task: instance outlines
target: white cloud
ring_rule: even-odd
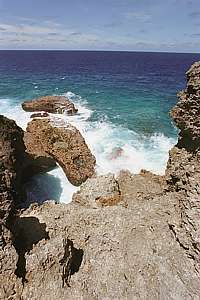
[[[192,52],[200,48],[200,42],[190,42],[172,41],[167,43],[161,42],[151,41],[144,37],[138,40],[133,35],[129,36],[124,35],[114,35],[110,36],[106,34],[105,30],[94,33],[92,28],[86,32],[82,32],[76,28],[68,28],[63,25],[51,20],[44,20],[38,23],[38,20],[29,19],[25,20],[19,20],[18,24],[6,23],[0,23],[0,48],[3,49],[92,49],[123,50],[132,50],[159,51],[163,50],[166,51],[188,51]],[[136,18],[145,21],[149,20],[150,16],[140,13],[133,12],[125,16],[128,18]]]
[[[76,30],[67,29],[62,25],[58,23],[51,21],[47,20],[40,23],[38,22],[34,24],[34,20],[28,19],[22,23],[19,23],[15,25],[6,23],[0,23],[0,46],[7,47],[12,47],[12,43],[16,48],[18,43],[19,48],[23,47],[28,47],[33,46],[34,48],[38,48],[41,46],[46,48],[57,47],[55,48],[63,47],[64,43],[72,47],[90,46],[94,45],[99,41],[99,37],[95,34],[89,33],[82,33],[75,29]],[[31,20],[33,23],[29,24]]]
[[[46,34],[54,32],[55,33],[59,32],[59,31],[56,27],[55,29],[55,24],[52,24],[36,25],[35,24],[31,25],[22,23],[17,25],[7,24],[1,24],[0,22],[0,27],[1,31],[3,31],[8,34],[14,34],[19,35],[17,34],[35,35],[39,35]]]
[[[145,12],[138,12],[133,11],[125,13],[125,17],[131,20],[132,19],[134,19],[142,22],[146,22],[150,20],[151,19],[151,15]]]

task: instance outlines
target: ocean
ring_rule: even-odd
[[[31,99],[45,95],[65,95],[71,99],[79,109],[79,113],[75,116],[59,115],[62,119],[73,124],[79,129],[97,160],[97,174],[112,172],[116,174],[122,169],[127,169],[134,173],[138,173],[142,169],[146,169],[158,174],[164,174],[170,148],[176,143],[178,131],[169,116],[169,111],[177,102],[176,93],[185,87],[185,73],[192,63],[200,59],[200,54],[151,53],[139,52],[72,51],[0,51],[0,113],[15,120],[19,126],[25,129],[28,121],[30,121],[30,114],[23,111],[20,104],[25,100]],[[67,203],[71,201],[71,195],[78,189],[69,183],[60,167],[53,171],[33,177],[27,185],[27,201],[31,203],[35,201],[42,202],[50,199]],[[123,149],[119,157],[111,159],[113,152],[117,149]]]

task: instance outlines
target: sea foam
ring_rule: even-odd
[[[163,175],[165,170],[166,165],[168,158],[168,150],[175,144],[176,140],[165,136],[163,133],[155,133],[151,136],[145,136],[137,133],[125,127],[111,123],[107,120],[91,121],[91,117],[93,112],[88,106],[87,101],[80,96],[70,92],[63,94],[73,101],[78,110],[78,114],[71,116],[65,114],[59,115],[50,114],[51,119],[54,124],[59,116],[63,123],[69,123],[75,126],[81,133],[84,137],[89,147],[96,158],[97,164],[97,174],[105,174],[109,172],[117,173],[122,169],[127,169],[134,173],[138,173],[141,169],[145,169],[155,173]],[[73,193],[79,189],[73,186],[67,179],[59,165],[56,169],[44,174],[34,176],[27,186],[27,198],[30,203],[36,201],[41,202],[52,199],[57,201],[70,203]],[[14,120],[25,130],[27,124],[30,120],[31,113],[24,112],[21,107],[21,104],[13,104],[13,101],[9,99],[0,99],[1,106],[0,113]]]

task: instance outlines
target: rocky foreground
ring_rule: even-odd
[[[1,180],[0,191],[1,198],[0,217],[1,238],[0,243],[0,299],[39,299],[43,300],[66,299],[81,299],[85,300],[110,299],[122,300],[143,299],[200,299],[200,132],[200,63],[195,63],[187,73],[187,88],[179,94],[179,101],[171,113],[180,130],[178,144],[171,150],[165,176],[158,176],[143,170],[137,176],[123,170],[116,179],[112,174],[97,177],[93,171],[81,180],[81,188],[73,197],[71,204],[56,204],[52,201],[41,205],[34,204],[26,210],[17,209],[20,198],[21,185],[25,181],[22,170],[27,170],[27,163],[34,164],[37,159],[46,157],[58,161],[54,143],[57,143],[62,150],[61,157],[73,154],[70,147],[62,143],[69,143],[69,137],[65,135],[65,142],[60,141],[61,136],[58,132],[50,151],[48,146],[52,144],[52,136],[45,132],[50,124],[48,120],[34,120],[28,125],[29,130],[24,134],[13,121],[1,117],[0,153],[1,161],[0,175]],[[36,142],[31,144],[30,133],[34,141],[38,141],[42,135],[43,144],[34,148]],[[89,158],[94,171],[95,160],[87,149],[88,153],[83,159]],[[68,177],[69,165],[66,166],[66,174]],[[77,139],[77,134],[70,139]],[[29,144],[26,137],[29,133]]]

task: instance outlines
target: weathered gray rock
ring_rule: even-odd
[[[66,299],[145,299],[198,299],[200,292],[200,279],[192,260],[188,258],[186,251],[179,245],[174,234],[172,224],[178,224],[180,217],[176,210],[176,193],[164,196],[160,196],[155,193],[153,198],[149,199],[149,194],[144,192],[142,198],[132,198],[130,192],[135,190],[134,181],[129,178],[129,182],[123,181],[123,191],[127,190],[124,186],[128,185],[129,190],[124,197],[124,202],[134,202],[127,207],[120,205],[95,209],[72,204],[66,205],[47,203],[39,207],[34,207],[24,212],[19,218],[36,218],[41,223],[45,223],[49,236],[48,240],[43,239],[29,251],[25,254],[26,262],[26,269],[25,282],[22,294],[23,299],[39,299],[43,300]]]
[[[181,130],[178,143],[171,151],[165,176],[158,176],[143,170],[140,174],[134,175],[127,171],[122,171],[116,179],[111,175],[93,177],[87,180],[78,193],[74,195],[74,200],[70,205],[58,204],[48,202],[40,206],[33,205],[14,220],[12,228],[13,244],[9,246],[11,258],[8,262],[8,256],[0,256],[0,282],[5,283],[6,290],[0,283],[0,295],[2,299],[15,299],[50,300],[59,299],[63,300],[80,299],[86,300],[127,299],[178,300],[187,299],[195,300],[200,299],[200,266],[199,262],[200,210],[199,168],[200,164],[198,137],[198,125],[193,118],[189,118],[188,111],[192,110],[190,98],[198,96],[200,86],[198,77],[200,64],[195,64],[188,74],[188,85],[185,94],[184,106],[178,104],[173,112],[176,122]],[[67,146],[56,131],[52,133],[46,120],[38,120],[30,125],[32,132],[39,132],[38,139],[45,136],[42,140],[46,148],[41,150],[47,152],[50,147],[52,151]],[[12,264],[16,264],[15,273]],[[118,198],[117,202],[109,200]],[[98,203],[100,198],[104,201]],[[52,146],[55,142],[57,147]]]
[[[11,223],[14,213],[15,206],[18,205],[21,199],[21,188],[22,172],[24,161],[25,148],[23,141],[23,130],[17,126],[15,122],[3,116],[0,116],[0,299],[19,299],[19,296],[22,290],[22,284],[15,274],[15,271],[17,259],[17,254],[12,244],[12,235],[8,229],[11,225]]]
[[[25,147],[23,141],[23,130],[17,126],[15,122],[3,116],[0,116],[0,220],[5,224],[15,204],[19,201],[20,195],[20,186],[22,174],[22,170],[24,159]]]
[[[179,137],[179,141],[180,147],[185,147],[189,149],[193,149],[200,147],[200,62],[196,62],[198,63],[193,64],[187,73],[187,85],[186,90],[179,93],[178,96],[179,100],[176,106],[171,110],[171,115],[175,122],[178,127],[181,131]]]
[[[187,73],[187,89],[179,94],[179,101],[173,110],[171,114],[180,130],[178,144],[170,151],[170,155],[166,171],[166,177],[170,190],[174,190],[181,194],[181,197],[178,205],[180,209],[181,221],[179,226],[174,226],[174,231],[181,246],[184,247],[188,254],[198,267],[198,271],[200,268],[200,62],[193,65]]]
[[[18,261],[18,256],[14,247],[11,243],[11,236],[8,243],[8,240],[3,250],[0,246],[0,299],[5,300],[11,299],[15,300],[19,300],[22,293],[23,287],[22,283],[20,278],[17,277],[15,273],[17,261]],[[7,235],[11,234],[9,233],[9,231]]]
[[[100,207],[111,206],[115,205],[120,202],[121,198],[121,196],[118,183],[115,179],[114,175],[112,174],[107,174],[109,175],[105,175],[93,177],[89,179],[84,183],[81,186],[79,191],[73,195],[73,201],[86,207],[91,207],[95,208]]]

